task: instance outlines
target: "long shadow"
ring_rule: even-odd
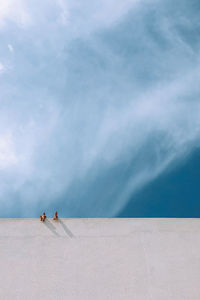
[[[71,238],[75,237],[74,236],[73,234],[69,229],[64,223],[61,219],[58,219],[58,221],[61,225],[66,234]]]
[[[46,225],[51,232],[56,236],[60,236],[59,235],[56,231],[56,227],[47,219],[44,221],[44,225]]]

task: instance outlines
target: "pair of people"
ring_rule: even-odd
[[[41,217],[40,215],[40,221],[43,221],[44,222],[46,218],[45,211],[42,215]],[[58,215],[57,210],[54,215],[53,220],[58,220]]]

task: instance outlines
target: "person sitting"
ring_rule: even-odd
[[[54,217],[53,216],[53,220],[58,220],[58,214],[56,210]]]
[[[44,222],[46,218],[45,211],[41,217],[40,215],[40,221],[43,221]]]

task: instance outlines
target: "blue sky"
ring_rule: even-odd
[[[134,216],[135,203],[141,202],[141,211],[146,212],[146,216],[153,215],[155,211],[147,211],[146,206],[153,204],[155,194],[149,192],[149,197],[144,201],[142,195],[150,185],[156,191],[163,176],[174,173],[181,165],[190,163],[192,154],[199,149],[200,139],[200,5],[198,0],[161,1],[157,0],[90,0],[81,1],[67,0],[44,1],[30,0],[1,0],[0,5],[0,197],[1,217],[28,217],[37,216],[44,210],[51,215],[57,208],[61,216],[110,217],[123,214],[129,204],[129,215]],[[177,208],[182,205],[178,182],[174,188],[174,194],[159,200],[170,216],[169,203],[175,200]],[[184,186],[187,179],[182,180],[181,172],[176,172]],[[197,175],[193,171],[190,180]],[[198,186],[192,186],[195,194]],[[141,193],[141,200],[136,197]]]

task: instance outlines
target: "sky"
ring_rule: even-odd
[[[42,0],[0,0],[0,217],[36,217],[44,211],[51,216],[56,209],[62,217],[169,216],[190,216],[194,211],[188,211],[190,199],[195,194],[192,206],[196,210],[199,197],[197,176],[200,163],[199,150],[200,140],[200,0],[108,0]],[[190,193],[186,194],[182,187],[190,183]],[[187,203],[184,210],[182,205],[183,197]],[[191,171],[184,177],[185,173],[188,167]]]

